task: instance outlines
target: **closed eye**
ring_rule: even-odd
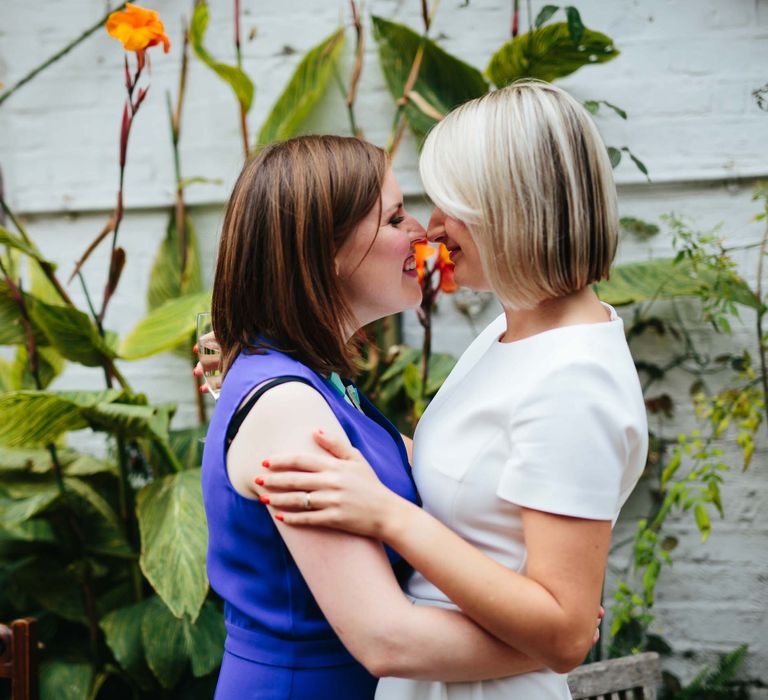
[[[403,222],[405,218],[404,216],[395,216],[389,220],[389,224],[395,226],[396,226]]]

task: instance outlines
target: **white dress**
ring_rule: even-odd
[[[638,377],[626,343],[622,321],[607,304],[611,321],[556,328],[509,344],[497,341],[506,329],[504,314],[491,323],[465,352],[419,422],[414,441],[414,475],[425,509],[477,548],[513,570],[525,574],[526,558],[520,507],[597,520],[615,520],[643,470],[647,451],[647,420]],[[569,700],[566,676],[546,670],[484,682],[448,683],[392,678],[380,680],[376,700]],[[443,593],[415,571],[406,590],[415,603],[456,608]]]

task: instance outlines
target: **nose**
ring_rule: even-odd
[[[445,226],[446,216],[442,210],[436,207],[431,214],[426,233],[427,239],[431,242],[438,242],[443,240],[446,236]]]
[[[407,222],[406,230],[408,234],[409,240],[412,243],[425,240],[427,235],[427,234],[424,228],[413,216],[407,215]]]

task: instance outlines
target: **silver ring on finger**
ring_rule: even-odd
[[[312,508],[311,500],[311,496],[309,492],[304,492],[304,498],[303,505],[304,509],[309,510],[313,509]]]

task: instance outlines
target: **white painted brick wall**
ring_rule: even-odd
[[[613,63],[580,71],[561,83],[581,99],[609,99],[629,112],[628,123],[608,113],[597,118],[607,144],[630,147],[650,167],[652,186],[626,161],[617,169],[622,214],[653,220],[670,210],[690,217],[703,228],[722,222],[730,244],[753,242],[762,231],[752,220],[756,207],[750,200],[753,178],[768,176],[768,115],[757,108],[750,92],[768,81],[768,0],[583,0],[577,4],[587,25],[612,36],[622,53]],[[113,206],[117,181],[117,142],[123,95],[120,47],[101,30],[0,107],[0,156],[9,202],[24,215],[35,240],[66,276],[74,259],[101,227]],[[764,430],[750,472],[731,474],[724,491],[726,520],[714,523],[712,539],[704,546],[686,519],[670,528],[680,539],[673,568],[663,576],[657,595],[657,630],[672,642],[678,654],[666,665],[688,678],[705,662],[745,641],[752,650],[743,676],[768,680],[768,497],[765,485],[768,457]],[[174,45],[169,57],[153,50],[152,88],[132,133],[126,187],[127,215],[119,238],[129,262],[106,322],[123,335],[144,315],[149,268],[162,237],[174,189],[164,93],[176,90],[179,54],[178,17],[191,11],[187,0],[156,0]],[[192,58],[183,124],[182,159],[184,174],[221,178],[221,185],[196,185],[187,192],[204,252],[204,274],[211,279],[222,204],[242,161],[235,102],[228,88]],[[249,121],[252,137],[304,51],[332,32],[346,8],[344,1],[299,0],[265,3],[244,0],[243,35],[256,28],[256,38],[244,45],[245,66],[258,88]],[[103,0],[1,0],[0,5],[0,79],[7,87],[92,23],[106,10]],[[480,68],[506,38],[511,2],[472,0],[466,9],[459,0],[443,0],[432,30],[444,48]],[[186,365],[172,355],[122,365],[131,384],[157,401],[178,401],[177,425],[191,424],[196,417]],[[383,144],[394,112],[377,64],[375,44],[369,41],[357,116],[369,139]],[[435,349],[459,353],[471,340],[471,332],[449,300],[443,300],[435,333]],[[207,45],[215,56],[231,61],[231,2],[213,1]],[[412,138],[408,135],[394,165],[414,209],[424,215]],[[414,0],[369,0],[370,12],[420,27],[419,3]],[[346,130],[347,124],[337,92],[325,97],[312,121],[316,130]],[[663,233],[647,242],[622,241],[620,262],[669,253],[670,239]],[[73,366],[56,382],[57,389],[102,385],[99,372]],[[647,495],[641,488],[632,498],[617,529],[616,540],[626,536],[647,506]],[[681,430],[692,427],[686,375],[673,376]],[[107,253],[105,245],[90,261],[84,273],[93,290],[102,288]],[[746,318],[730,343],[753,348],[751,318]],[[741,273],[754,282],[755,252],[740,254]],[[405,338],[418,344],[419,328],[411,314],[405,319]],[[624,564],[626,552],[612,558],[612,570]],[[647,343],[647,352],[665,352],[658,344]],[[73,285],[72,297],[83,303],[80,289]]]

